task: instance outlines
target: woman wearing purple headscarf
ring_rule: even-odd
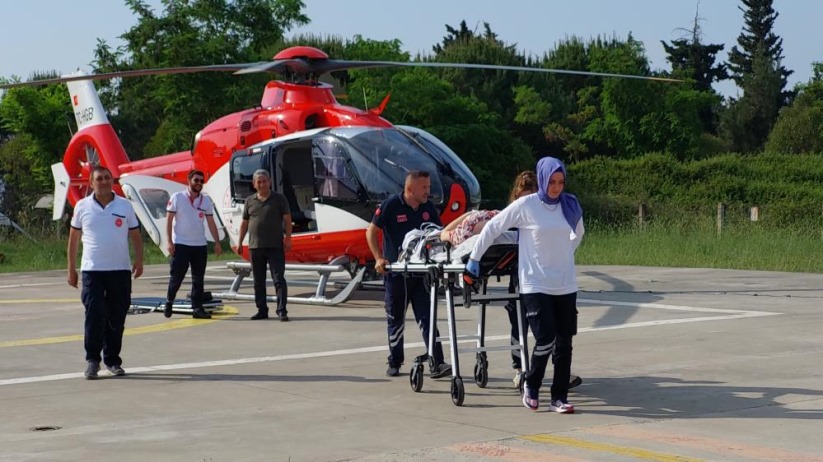
[[[519,198],[488,222],[481,233],[470,256],[467,271],[477,276],[479,272],[479,260],[498,235],[511,228],[519,228],[519,264],[518,273],[520,285],[521,303],[536,341],[532,356],[531,367],[526,374],[523,390],[523,405],[532,410],[539,408],[539,391],[549,359],[553,359],[554,369],[549,410],[561,413],[574,413],[574,408],[568,401],[568,394],[572,355],[572,337],[577,333],[577,318],[576,299],[578,289],[574,259],[574,254],[584,234],[581,206],[574,196],[564,192],[566,173],[563,162],[551,157],[546,157],[537,162],[538,193]]]

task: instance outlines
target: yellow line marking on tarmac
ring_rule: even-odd
[[[230,306],[225,306],[220,310],[216,310],[212,312],[212,319],[195,319],[191,318],[177,319],[162,323],[130,328],[126,328],[124,332],[126,336],[160,332],[191,327],[199,326],[211,323],[236,315],[240,312],[235,308]],[[44,345],[79,341],[83,341],[84,337],[81,333],[76,335],[71,335],[42,338],[19,340],[0,342],[0,348],[26,346]]]
[[[562,445],[592,451],[596,451],[631,457],[639,459],[650,460],[660,462],[700,462],[703,460],[688,457],[656,452],[648,450],[632,447],[615,445],[566,437],[544,434],[528,435],[519,438],[533,442]]]

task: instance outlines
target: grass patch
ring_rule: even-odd
[[[732,224],[725,227],[722,234],[718,236],[712,220],[693,221],[681,220],[651,223],[642,229],[638,226],[616,227],[595,222],[587,223],[587,232],[577,254],[577,263],[581,265],[616,265],[735,269],[823,273],[823,259],[819,258],[823,237],[818,226],[798,226],[783,229],[767,228],[748,222]],[[66,265],[66,240],[53,237],[32,241],[20,236],[4,236],[0,244],[0,273],[64,269]],[[167,263],[167,259],[151,241],[146,238],[144,264]],[[239,258],[230,251],[228,244],[223,243],[224,254],[218,258],[210,252],[209,261],[232,260]]]
[[[818,257],[823,241],[820,229],[811,226],[802,228],[768,229],[751,224],[723,228],[722,234],[718,235],[712,222],[707,222],[687,224],[665,223],[649,224],[643,230],[638,226],[619,229],[594,223],[588,226],[583,242],[577,252],[577,263],[581,265],[619,265],[756,270],[798,272],[823,272],[823,260]]]
[[[21,236],[15,236],[10,238],[4,237],[0,244],[0,273],[25,272],[61,269],[66,269],[67,240],[53,237],[40,239],[33,241]],[[158,247],[149,239],[144,239],[144,265],[168,263],[168,259],[162,253]],[[209,261],[223,260],[234,260],[240,258],[232,252],[228,244],[224,242],[222,246],[223,254],[219,257],[215,257],[210,244]],[[82,244],[77,255],[78,266],[82,255]]]

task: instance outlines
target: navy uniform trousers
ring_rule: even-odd
[[[568,294],[562,295],[550,295],[541,293],[521,294],[521,303],[526,313],[526,317],[535,339],[535,345],[532,354],[530,368],[526,375],[526,383],[531,390],[539,390],[550,358],[554,364],[554,372],[551,390],[551,400],[567,399],[572,359],[572,338],[577,332],[576,292]]]
[[[85,309],[85,328],[84,345],[86,353],[86,360],[99,363],[101,359],[101,349],[103,363],[108,366],[119,366],[123,364],[120,354],[126,316],[131,303],[131,273],[128,269],[118,271],[83,271],[81,299]]]
[[[388,362],[390,366],[399,367],[404,361],[404,330],[406,310],[410,301],[417,324],[422,332],[424,341],[428,348],[429,334],[430,306],[430,295],[424,277],[406,277],[402,274],[390,273],[384,276],[385,296],[385,305],[387,317],[387,327],[389,346],[389,353]],[[442,345],[438,342],[434,349],[434,363],[439,365],[444,362]],[[439,337],[439,332],[435,330],[435,337]]]

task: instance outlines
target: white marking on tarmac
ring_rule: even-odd
[[[0,289],[21,288],[26,287],[47,286],[52,285],[67,284],[63,281],[61,282],[36,283],[24,284],[18,284],[4,285],[0,286]]]
[[[709,312],[742,314],[755,313],[764,313],[761,315],[776,315],[782,313],[764,312],[756,312],[744,310],[740,310],[713,308],[696,307],[680,305],[673,305],[653,303],[647,303],[627,302],[606,300],[588,299],[577,299],[578,302],[587,304],[600,305],[623,306],[641,308],[651,308],[682,311],[701,312]]]
[[[592,332],[610,330],[710,321],[760,317],[778,315],[783,313],[722,309],[647,303],[639,303],[603,300],[585,299],[578,299],[579,302],[588,304],[620,306],[700,312],[727,313],[724,315],[639,322],[610,326],[581,328],[578,332]],[[128,373],[133,374],[216,367],[306,359],[328,357],[386,351],[386,345],[285,355],[233,359],[128,368]],[[83,373],[66,373],[53,375],[26,377],[0,380],[0,386],[47,382],[71,379],[79,379],[83,377]],[[509,340],[509,334],[485,337],[487,341]],[[405,344],[409,348],[419,348],[425,345],[421,342]],[[473,340],[462,340],[457,343],[475,342]],[[442,343],[448,343],[447,339]]]

